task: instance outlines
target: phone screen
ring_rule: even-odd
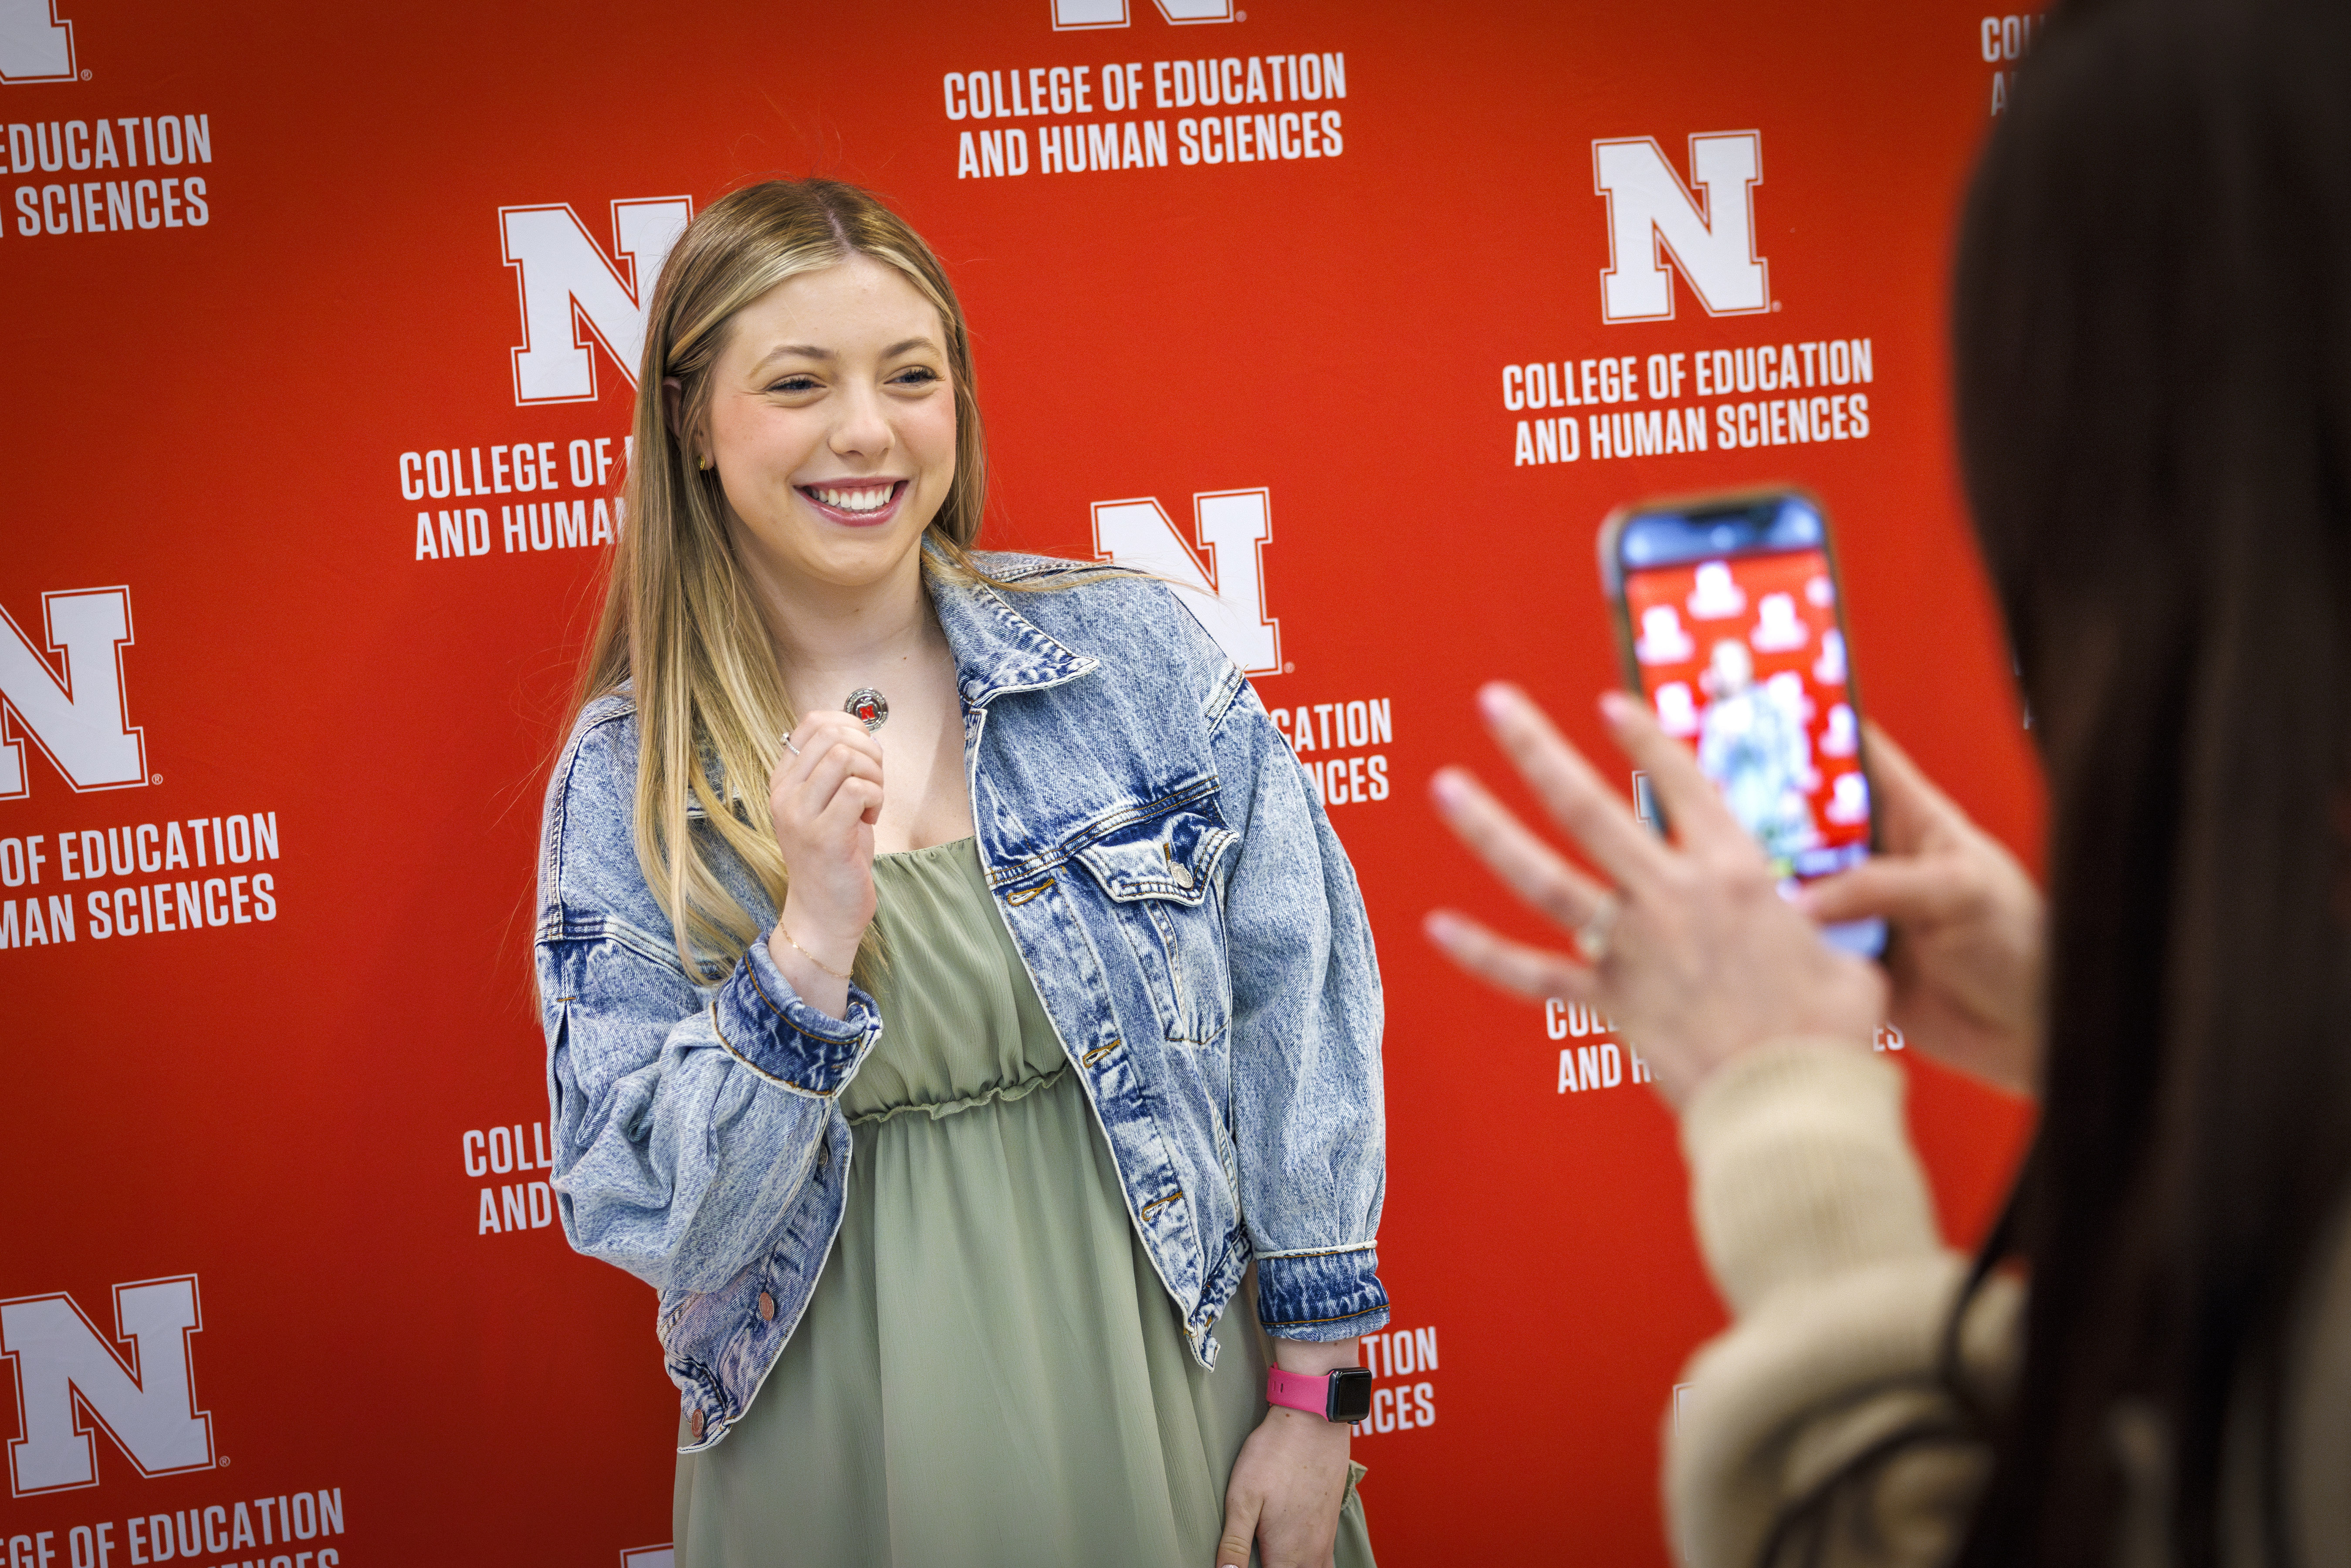
[[[1631,664],[1664,729],[1692,745],[1702,770],[1769,857],[1787,890],[1855,864],[1868,856],[1873,838],[1868,783],[1862,766],[1860,724],[1824,520],[1815,504],[1799,495],[1777,495],[1708,507],[1633,511],[1613,531],[1614,578],[1620,587]],[[1869,920],[1823,933],[1839,946],[1874,956],[1885,944],[1883,923]]]

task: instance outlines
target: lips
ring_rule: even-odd
[[[904,480],[873,480],[798,486],[797,490],[821,515],[848,526],[865,527],[876,526],[893,517],[910,482]]]

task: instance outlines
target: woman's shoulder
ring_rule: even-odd
[[[632,860],[634,799],[639,763],[638,720],[633,695],[624,687],[590,699],[577,714],[549,778],[544,807],[544,833],[549,862],[613,859],[625,848]]]
[[[582,737],[598,731],[623,727],[633,735],[636,713],[632,686],[624,683],[619,686],[591,698],[584,704],[575,716],[570,732],[570,744],[577,745]]]
[[[1073,595],[1097,604],[1111,601],[1137,601],[1138,598],[1168,597],[1165,580],[1148,572],[1107,560],[1084,560],[1018,551],[974,551],[969,559],[987,579],[1058,596]]]
[[[1138,674],[1158,674],[1192,683],[1226,662],[1223,653],[1168,581],[1154,574],[1106,561],[1086,561],[1013,552],[977,552],[973,562],[990,579],[1023,591],[1000,595],[1009,609],[1081,653]]]
[[[638,718],[632,695],[625,687],[590,699],[577,714],[549,781],[545,802],[540,871],[541,940],[551,935],[605,936],[624,929],[643,935],[639,949],[657,956],[665,956],[670,925],[644,882],[634,837],[635,792],[638,775]]]
[[[632,688],[627,684],[590,699],[577,714],[549,781],[548,804],[550,829],[576,834],[588,831],[604,831],[633,841],[635,798],[641,759],[639,718]],[[701,762],[712,788],[724,795],[723,774],[714,754],[705,747]],[[684,804],[689,821],[705,815],[700,801],[690,795]]]
[[[574,718],[550,779],[550,794],[569,794],[615,783],[632,789],[637,761],[637,715],[632,693],[625,686],[599,695],[583,705]]]

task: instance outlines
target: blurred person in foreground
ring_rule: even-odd
[[[2073,5],[2053,17],[1984,154],[1964,215],[1954,319],[1960,444],[1973,513],[2014,648],[2050,790],[2048,915],[2022,871],[1879,734],[1871,749],[1886,854],[1791,904],[1682,747],[1633,699],[1603,699],[1611,735],[1655,781],[1673,838],[1653,836],[1517,691],[1489,686],[1480,699],[1494,733],[1597,875],[1573,870],[1458,769],[1434,780],[1440,812],[1518,893],[1575,936],[1576,957],[1517,945],[1441,911],[1428,931],[1461,966],[1508,989],[1604,1008],[1638,1043],[1679,1117],[1701,1249],[1735,1322],[1694,1358],[1687,1415],[1668,1440],[1664,1491],[1677,1551],[1687,1563],[2307,1564],[2351,1560],[2351,1007],[2346,1007],[2351,865],[2351,8],[2304,0]],[[2003,1218],[1973,1265],[1943,1248],[1902,1114],[1902,1075],[1868,1047],[1887,1011],[1916,1043],[1959,1067],[2038,1095],[2041,1124]],[[1886,916],[1896,936],[1884,969],[1831,951],[1810,923]]]

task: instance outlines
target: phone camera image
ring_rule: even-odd
[[[1872,832],[1868,784],[1861,764],[1860,724],[1824,520],[1815,505],[1801,496],[1776,495],[1725,506],[1632,513],[1615,534],[1625,627],[1637,681],[1665,730],[1688,743],[1733,813],[1764,850],[1787,890],[1855,864],[1869,855]],[[1883,924],[1872,920],[1823,932],[1836,946],[1871,956],[1885,946]]]

